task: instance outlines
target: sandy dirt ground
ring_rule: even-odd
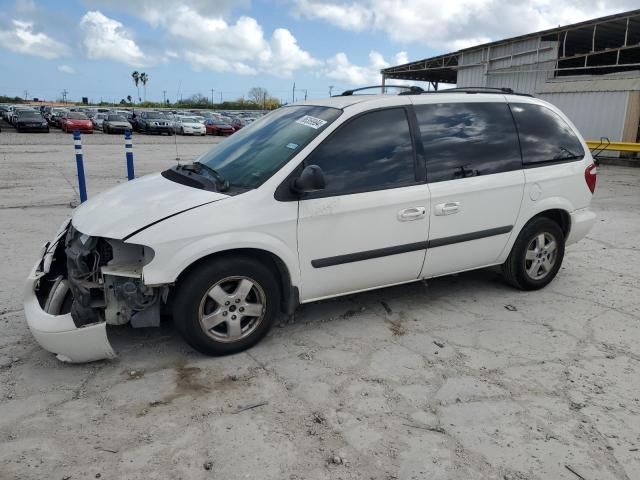
[[[70,137],[61,133],[23,134],[0,132],[0,272],[0,479],[260,479],[599,480],[640,479],[640,169],[601,166],[594,206],[600,217],[589,237],[568,249],[560,275],[545,290],[523,293],[506,286],[494,271],[484,270],[302,306],[292,324],[282,323],[251,351],[224,358],[209,358],[196,353],[181,340],[169,321],[157,329],[112,328],[108,334],[120,356],[114,360],[81,365],[62,364],[33,341],[21,310],[23,282],[43,242],[49,240],[77,200],[73,148]],[[125,180],[123,138],[99,134],[83,137],[89,196]],[[134,140],[137,174],[161,170],[176,162],[174,138],[136,136]],[[217,138],[178,138],[178,155],[188,161],[207,150]]]

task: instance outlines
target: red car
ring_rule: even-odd
[[[62,117],[61,122],[61,129],[67,133],[71,133],[78,129],[82,133],[93,133],[93,126],[92,122],[85,114],[78,112],[68,112]]]
[[[205,121],[206,134],[217,135],[232,135],[235,131],[234,127],[220,120],[214,118],[210,118]]]

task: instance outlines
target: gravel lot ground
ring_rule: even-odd
[[[493,271],[480,271],[303,306],[294,323],[275,328],[263,342],[246,353],[224,358],[207,358],[189,349],[168,322],[158,329],[135,330],[123,327],[109,330],[119,358],[87,365],[64,365],[37,346],[28,332],[21,309],[23,281],[41,246],[71,212],[70,204],[76,200],[72,137],[60,133],[20,134],[0,132],[0,244],[2,251],[0,297],[0,479],[211,479],[396,479],[596,480],[640,479],[640,169],[601,167],[594,206],[601,218],[587,239],[569,248],[559,277],[543,291],[524,293],[509,288]],[[89,196],[126,178],[122,137],[97,134],[83,137]],[[134,140],[137,174],[164,169],[175,161],[174,138],[137,136]],[[191,160],[218,139],[178,137],[180,157]]]

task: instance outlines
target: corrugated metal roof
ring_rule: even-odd
[[[567,79],[552,81],[548,81],[540,87],[536,94],[553,93],[590,92],[638,91],[640,91],[640,72],[633,72],[632,77],[628,74],[623,78],[618,75],[609,77],[605,76],[590,76],[586,78],[574,79]]]

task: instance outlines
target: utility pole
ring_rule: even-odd
[[[214,90],[212,87],[211,92],[211,103],[213,106],[214,100]]]
[[[218,92],[220,93],[220,104],[224,103],[223,102],[223,96],[222,92]]]
[[[329,87],[329,97],[333,96],[332,95],[332,91],[334,87],[335,86],[331,85]]]
[[[163,104],[166,104],[166,90],[163,90]]]
[[[26,89],[24,92],[24,100],[26,101],[28,97],[28,92]]]
[[[303,89],[304,93],[305,91],[305,95],[304,99],[306,103],[307,100],[307,94],[308,90],[307,89]]]
[[[62,95],[62,99],[63,103],[66,103],[66,100],[68,92],[65,88],[61,93]]]
[[[295,103],[295,80],[293,84],[292,97],[292,103]]]

